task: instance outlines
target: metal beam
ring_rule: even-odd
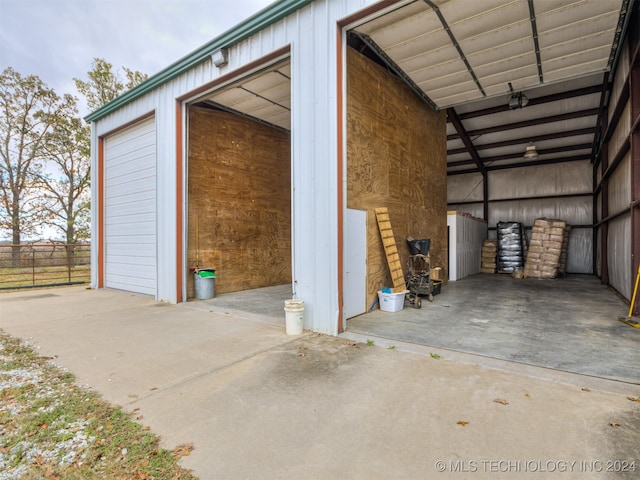
[[[510,140],[479,145],[474,146],[478,150],[497,148],[522,144],[527,144],[530,142],[536,142],[554,139],[593,134],[595,133],[595,127],[590,127],[588,128],[578,129],[547,134],[530,137],[519,138]],[[457,149],[452,149],[447,151],[447,155],[452,155],[466,152],[466,148],[459,148]]]
[[[469,73],[484,98],[486,94],[475,73],[449,26],[446,20],[442,14],[438,6],[430,0],[422,0],[432,8],[438,17],[444,29],[448,35],[453,45],[456,49],[461,59],[465,65]]]
[[[591,156],[587,155],[582,156],[556,158],[554,159],[535,160],[524,162],[520,162],[507,165],[487,166],[485,167],[487,172],[517,168],[522,167],[536,166],[571,162],[589,160]],[[471,173],[478,173],[478,169],[466,169],[464,170],[455,170],[446,172],[448,176]]]
[[[490,157],[483,157],[483,163],[486,169],[490,171],[490,165],[498,161],[511,160],[522,160],[522,154],[514,153],[512,154],[508,154]],[[553,159],[554,163],[559,163],[566,159],[566,161],[587,160],[591,159],[590,154],[585,154],[581,155],[576,155],[569,157],[557,157]],[[556,153],[564,153],[568,151],[579,150],[579,149],[564,147],[559,147],[554,149],[538,150],[539,155],[548,155]],[[459,167],[474,164],[473,159],[467,159],[465,160],[455,161],[447,163],[447,167]],[[586,148],[590,148],[590,144],[584,144]],[[518,162],[515,166],[519,166],[520,162]]]
[[[528,107],[582,96],[600,93],[602,89],[602,85],[600,84],[591,86],[541,97],[533,98],[529,98]],[[464,113],[458,113],[459,119],[464,120],[476,117],[506,112],[510,110],[508,103],[504,103],[504,104],[497,106],[478,110]]]
[[[528,0],[528,3],[532,33],[534,44],[538,74],[540,84],[544,83],[542,67],[542,62],[541,58],[538,34],[534,4],[533,0]]]
[[[635,276],[640,264],[640,120],[640,63],[633,63],[631,67],[628,87],[630,91],[631,119],[634,127],[630,134],[631,166],[631,238],[631,290],[633,289]],[[632,310],[632,315],[640,315],[640,303],[636,302]],[[634,20],[640,19],[640,8],[635,8]]]
[[[429,107],[435,111],[439,111],[438,107],[420,88],[384,51],[376,42],[367,35],[353,30],[350,34],[357,36],[364,44],[380,58],[389,69],[406,83]]]
[[[482,160],[477,152],[477,151],[465,129],[453,108],[447,108],[447,115],[465,146],[466,151],[468,152],[478,168],[478,170],[482,173],[483,177],[486,177],[486,170]]]
[[[500,132],[514,129],[523,128],[566,120],[598,115],[600,111],[598,107],[589,109],[572,112],[534,119],[489,127],[467,132],[469,136],[474,136]],[[447,141],[459,138],[459,136],[455,134],[447,135]]]

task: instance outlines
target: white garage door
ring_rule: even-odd
[[[139,293],[155,295],[157,286],[156,197],[156,144],[155,117],[137,124],[106,138],[104,155],[105,169],[105,286]]]

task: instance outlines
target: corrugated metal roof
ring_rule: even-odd
[[[424,92],[440,108],[446,108],[491,96],[510,94],[509,82],[517,92],[546,84],[608,70],[623,0],[567,0],[563,1],[535,0],[487,0],[479,1],[457,0],[424,1],[420,0],[390,14],[359,26],[355,30],[372,39]]]
[[[291,71],[290,62],[287,61],[240,81],[221,90],[215,91],[202,100],[210,104],[229,111],[239,113],[285,130],[290,130],[291,111],[290,85]]]
[[[417,0],[391,13],[357,26],[353,31],[375,52],[383,51],[379,61],[406,74],[408,84],[417,86],[427,98],[429,103],[459,118],[455,125],[449,122],[447,129],[448,173],[452,174],[527,164],[591,159],[594,152],[599,110],[602,96],[607,94],[606,75],[618,53],[621,31],[632,3],[626,0]],[[523,93],[529,100],[528,107],[509,109],[509,102],[513,93]],[[540,156],[532,162],[521,157],[530,143],[534,143]]]
[[[460,124],[486,168],[523,164],[522,154],[529,143],[534,142],[539,153],[538,162],[580,160],[592,154],[589,143],[593,148],[598,114],[585,110],[598,108],[609,87],[603,85],[619,51],[620,35],[634,0],[418,0],[408,3],[399,2],[397,8],[357,26],[352,30],[375,55],[408,83],[435,109],[449,109],[460,118]],[[208,95],[202,100],[286,130],[290,130],[290,67],[288,63],[278,65]],[[224,34],[89,116],[88,121],[95,121],[208,58],[215,49],[231,45],[311,2],[307,0],[286,0],[270,6],[235,29]],[[476,171],[480,168],[462,140],[459,132],[450,123],[447,129],[448,173]],[[510,109],[508,105],[512,93],[523,92],[530,104],[524,108]],[[573,116],[561,117],[572,112],[584,112]]]

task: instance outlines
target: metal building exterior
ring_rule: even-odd
[[[607,118],[624,116],[625,132],[606,138],[628,146],[617,164],[614,159],[624,147],[609,145],[611,169],[593,176],[622,185],[607,208],[627,209],[627,199],[637,203],[640,147],[638,136],[639,95],[632,87],[639,88],[637,28],[622,50],[622,32],[626,30],[633,1],[562,1],[546,16],[557,23],[550,30],[562,30],[561,20],[584,12],[572,21],[584,28],[555,54],[555,72],[542,81],[545,48],[530,40],[524,48],[497,35],[492,44],[479,47],[476,60],[485,68],[472,68],[473,59],[465,57],[464,33],[474,40],[478,25],[504,33],[536,22],[531,9],[548,10],[549,2],[493,0],[480,8],[491,15],[482,15],[476,1],[281,0],[180,60],[92,114],[92,217],[92,288],[116,288],[154,296],[158,300],[178,303],[187,300],[189,268],[188,174],[189,108],[205,99],[249,117],[259,118],[291,135],[291,294],[305,301],[305,328],[334,336],[344,329],[345,236],[348,225],[347,172],[347,44],[353,31],[368,51],[377,51],[388,67],[435,110],[443,111],[482,98],[508,96],[512,81],[518,91],[583,78],[594,73],[604,76],[604,84],[615,80],[614,96],[603,87],[600,114],[593,114],[601,129]],[[585,251],[594,256],[595,272],[609,281],[601,266],[611,266],[615,288],[629,298],[632,268],[637,268],[640,239],[630,233],[640,231],[637,208],[632,207],[627,217],[616,216],[607,232],[609,212],[603,214],[601,195],[609,191],[597,185],[588,195],[598,198],[591,209]],[[253,105],[246,99],[232,99],[228,87],[255,78],[258,89],[275,88],[289,93],[272,105]],[[437,30],[429,41],[448,44],[433,49],[427,59],[411,49],[414,42],[397,37],[403,29],[410,38],[428,37],[431,33],[419,32],[412,18],[419,19],[420,28]],[[456,171],[453,165],[448,173],[472,175],[468,178],[456,175],[449,186],[450,203],[469,199],[465,189],[478,184],[471,172]],[[498,213],[487,211],[488,192],[474,191],[475,204],[468,207],[476,215],[494,219]],[[615,97],[627,81],[630,92],[620,112],[615,112]],[[594,160],[578,164],[580,183],[589,182]],[[500,62],[500,44],[512,47],[511,61]],[[479,178],[488,176],[472,147],[468,154],[478,166]],[[524,67],[517,62],[525,56],[524,50],[533,52],[534,64]],[[607,80],[610,68],[618,62],[621,56],[621,75]],[[283,64],[284,82],[268,74]],[[213,53],[227,56],[219,67],[212,57]],[[420,71],[428,71],[439,78],[420,78]],[[578,66],[567,59],[580,57],[579,50],[584,49]],[[592,133],[591,141],[596,146],[600,134]],[[452,154],[447,162],[452,165],[460,159]],[[580,38],[589,38],[588,48],[580,44]],[[447,22],[463,26],[448,30]],[[615,246],[616,255],[602,253]],[[470,79],[457,80],[463,71]],[[505,72],[515,72],[511,81]],[[593,17],[583,13],[594,9]],[[412,61],[420,64],[411,70]]]

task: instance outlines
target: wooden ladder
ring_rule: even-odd
[[[386,207],[375,208],[377,222],[384,248],[388,266],[391,274],[395,294],[407,290],[401,263],[389,217],[388,211]]]

